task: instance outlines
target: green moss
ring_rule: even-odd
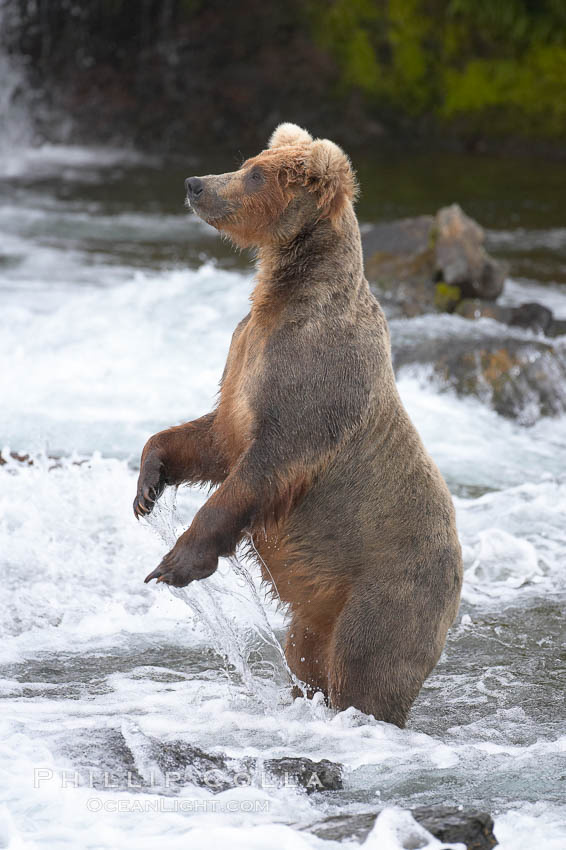
[[[427,250],[432,253],[435,250],[438,237],[438,229],[436,225],[433,225],[430,230],[428,239]]]
[[[472,114],[489,116],[489,120],[493,122],[493,115],[497,111],[494,129],[503,129],[512,122],[525,132],[542,130],[545,135],[558,135],[564,132],[566,125],[566,46],[535,46],[529,50],[521,64],[508,59],[494,60],[472,60],[461,70],[447,68],[444,74],[444,100],[439,114],[449,119]]]
[[[431,34],[432,18],[427,15],[421,0],[389,0],[388,8],[389,26],[389,41],[392,51],[392,94],[403,97],[408,107],[413,111],[419,111],[430,105],[434,95],[430,72],[431,56],[427,48]]]
[[[434,303],[436,308],[441,311],[452,312],[462,297],[461,289],[457,286],[447,284],[443,281],[439,281],[435,286]]]
[[[566,2],[560,0],[444,0],[310,0],[309,17],[316,44],[336,61],[338,73],[338,90],[343,95],[357,88],[377,108],[389,107],[416,115],[433,115],[440,123],[488,133],[508,132],[552,136],[566,135]]]
[[[319,0],[310,5],[310,16],[315,40],[319,47],[333,55],[340,69],[339,87],[343,92],[352,88],[358,88],[368,93],[379,90],[382,71],[372,43],[372,30],[379,18],[376,5],[370,0],[335,0],[329,4]]]

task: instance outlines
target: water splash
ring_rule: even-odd
[[[234,671],[248,694],[268,708],[273,708],[273,684],[277,682],[287,685],[289,679],[306,695],[305,687],[289,669],[283,649],[269,621],[264,604],[250,568],[238,555],[228,558],[232,581],[228,582],[228,576],[221,566],[215,575],[202,582],[194,582],[187,588],[168,588],[172,594],[183,601],[208,631],[213,647],[226,662],[225,673],[232,680]],[[168,487],[146,522],[170,549],[183,529],[178,518],[176,503],[176,489]],[[234,607],[235,602],[238,608],[238,618],[229,613],[228,607]],[[263,658],[266,651],[274,660]],[[228,600],[225,607],[221,600]]]

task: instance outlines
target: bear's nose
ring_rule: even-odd
[[[193,177],[185,179],[185,186],[187,194],[192,198],[196,198],[202,194],[203,190],[203,184],[201,179],[197,177]]]

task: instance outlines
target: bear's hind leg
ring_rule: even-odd
[[[309,623],[294,615],[287,634],[285,649],[285,656],[291,672],[302,682],[306,685],[307,697],[311,698],[315,692],[320,691],[328,698],[328,677],[327,656],[330,633],[319,628],[316,632]],[[294,698],[305,696],[302,689],[295,685],[292,692]]]
[[[339,710],[353,706],[381,721],[385,721],[404,728],[409,711],[434,663],[430,661],[429,648],[411,628],[406,611],[396,610],[395,605],[383,606],[378,610],[369,603],[367,596],[362,594],[349,600],[337,620],[329,652],[329,696],[331,706]]]

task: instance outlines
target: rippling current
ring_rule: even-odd
[[[165,840],[168,848],[325,848],[339,845],[316,837],[307,828],[331,815],[428,804],[448,804],[491,811],[503,850],[563,850],[566,846],[566,743],[564,689],[566,669],[566,420],[543,420],[528,430],[501,418],[474,400],[461,400],[406,375],[398,381],[403,400],[454,493],[467,573],[462,606],[441,661],[417,700],[406,731],[375,721],[352,709],[336,714],[317,701],[290,700],[288,675],[280,650],[286,614],[262,594],[254,564],[223,562],[214,578],[179,592],[142,583],[206,497],[196,489],[169,493],[152,519],[136,524],[131,511],[139,455],[146,438],[158,429],[199,416],[211,408],[233,328],[246,311],[253,272],[245,259],[234,256],[212,231],[182,211],[182,179],[194,166],[167,166],[118,151],[46,147],[8,152],[0,178],[0,443],[6,463],[0,467],[0,565],[4,575],[0,627],[0,848],[154,848]],[[258,779],[215,793],[187,776],[173,789],[165,787],[155,750],[181,751],[184,744],[246,764],[246,760],[302,756],[339,762],[345,766],[343,790],[309,795],[294,787],[277,787]],[[566,319],[566,299],[561,276],[566,256],[566,230],[537,227],[532,213],[485,210],[492,248],[516,260],[524,276],[507,283],[507,299],[540,299]],[[406,848],[401,811],[392,809],[367,840],[367,847]],[[419,196],[417,183],[397,192],[397,206],[380,208],[372,188],[360,207],[364,219],[406,212]],[[456,198],[473,214],[486,202],[463,183]],[[30,455],[34,464],[10,459],[9,450]]]

